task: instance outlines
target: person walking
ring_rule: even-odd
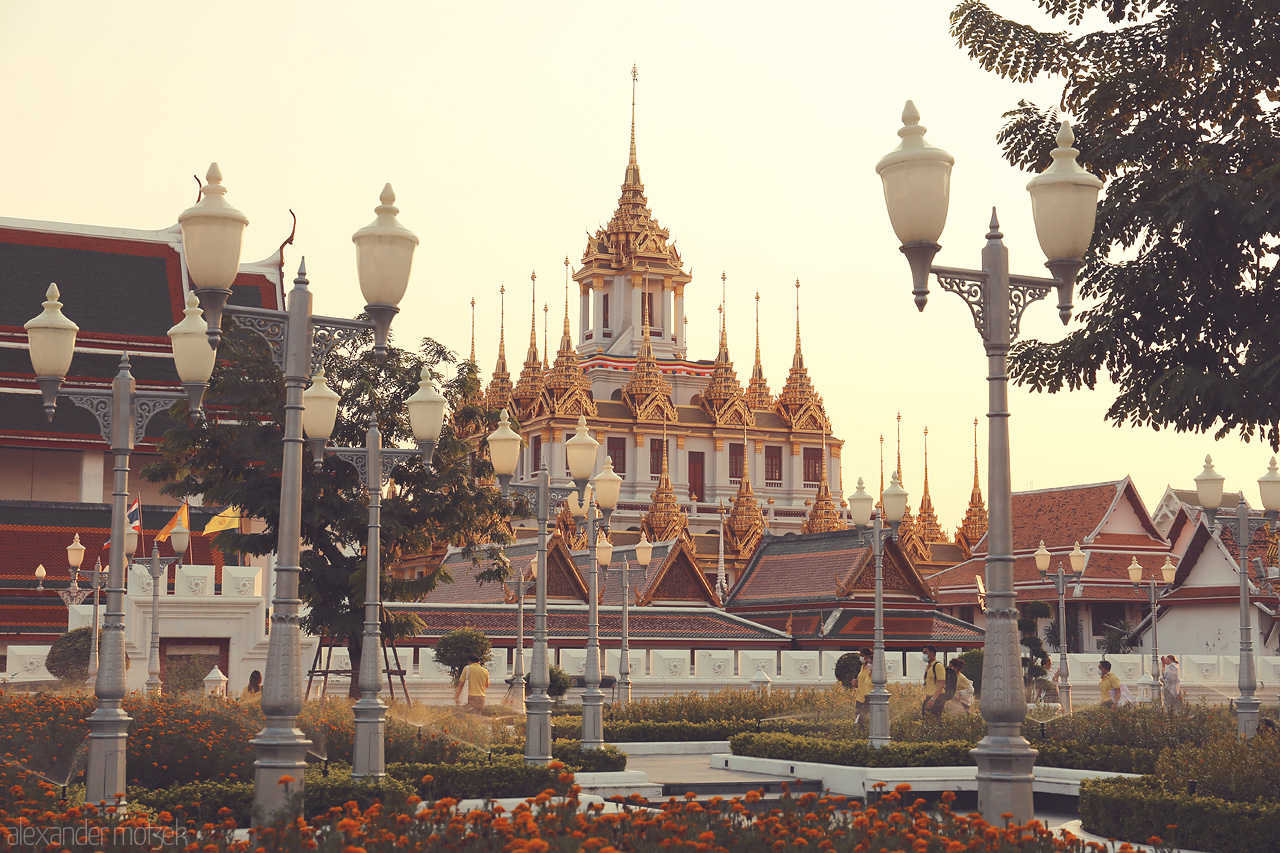
[[[472,656],[471,661],[460,673],[455,693],[455,704],[462,704],[461,699],[463,688],[467,690],[466,709],[478,711],[484,707],[486,692],[489,686],[489,674],[487,670],[481,663],[479,657]]]
[[[946,678],[947,687],[944,694],[947,698],[944,707],[944,713],[958,715],[964,715],[969,713],[974,694],[974,689],[970,680],[963,673],[965,662],[958,657],[949,662]]]
[[[1177,659],[1173,654],[1162,656],[1161,660],[1164,665],[1162,692],[1163,705],[1167,709],[1175,709],[1181,706],[1182,702],[1180,687],[1180,669]]]
[[[1112,664],[1108,661],[1104,660],[1099,663],[1100,679],[1100,705],[1105,708],[1114,708],[1121,704],[1121,694],[1122,686],[1118,677],[1112,671]]]
[[[925,673],[923,682],[925,697],[922,707],[922,713],[940,716],[945,706],[946,672],[941,662],[936,659],[937,654],[936,647],[930,643],[923,647],[923,654],[925,665]]]
[[[870,648],[864,646],[860,651],[861,666],[858,673],[854,695],[855,707],[855,723],[869,717],[869,696],[873,688],[872,677],[872,668],[873,654]]]

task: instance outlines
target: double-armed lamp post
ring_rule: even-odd
[[[1135,590],[1148,592],[1152,630],[1151,667],[1151,703],[1159,706],[1161,699],[1162,672],[1159,664],[1158,641],[1158,620],[1160,600],[1173,591],[1176,569],[1168,555],[1161,567],[1162,585],[1158,587],[1156,578],[1143,579],[1143,569],[1134,555],[1127,569],[1128,575]]]
[[[631,571],[646,572],[652,556],[653,545],[642,531],[640,541],[636,544],[635,549],[637,566],[633,567],[625,560],[619,570],[621,574],[622,589],[621,640],[620,650],[619,671],[617,686],[618,704],[623,708],[627,707],[631,700],[631,689],[629,649],[629,631],[630,575]]]
[[[930,275],[936,275],[943,289],[958,294],[968,305],[988,357],[990,506],[986,571],[987,601],[981,709],[988,733],[972,753],[978,766],[979,809],[988,821],[998,824],[1002,813],[1012,813],[1016,821],[1025,822],[1033,817],[1032,787],[1035,752],[1020,732],[1027,708],[1023,685],[1013,573],[1007,358],[1011,341],[1016,338],[1023,309],[1057,288],[1059,315],[1064,324],[1070,319],[1073,286],[1092,236],[1101,181],[1078,166],[1071,129],[1065,121],[1058,130],[1052,165],[1028,184],[1037,235],[1053,278],[1016,275],[1008,270],[1008,254],[993,210],[980,270],[933,266],[947,214],[953,156],[925,141],[918,111],[909,100],[902,115],[901,144],[877,163],[891,223],[912,270],[914,300],[921,312],[926,305]]]
[[[79,585],[80,567],[82,563],[85,550],[76,532],[71,545],[66,547],[71,580],[67,588],[56,591],[68,609],[81,603],[89,595],[93,595],[93,604],[90,642],[89,647],[87,684],[94,684],[98,667],[99,615],[100,598],[99,591],[102,581],[102,570],[100,560],[96,562],[92,570],[90,587],[82,589]],[[37,591],[44,591],[43,582],[48,575],[43,565],[38,565],[35,574],[37,581]],[[136,542],[136,536],[129,541]]]
[[[1058,595],[1058,617],[1060,658],[1058,672],[1058,689],[1061,712],[1068,714],[1072,712],[1071,687],[1069,680],[1068,647],[1068,636],[1065,602],[1065,594],[1068,584],[1081,581],[1087,556],[1076,542],[1069,556],[1071,572],[1064,572],[1060,561],[1055,574],[1048,573],[1051,556],[1042,539],[1034,555],[1037,568],[1042,580],[1051,580]]]
[[[498,427],[487,439],[491,461],[504,498],[514,491],[533,497],[538,530],[534,639],[534,645],[529,686],[531,693],[526,693],[526,763],[545,765],[551,761],[551,736],[550,713],[552,702],[548,695],[549,677],[546,618],[546,548],[551,507],[574,496],[581,505],[585,500],[588,480],[594,467],[598,443],[588,435],[584,416],[580,417],[574,438],[565,443],[565,454],[574,489],[552,489],[545,459],[537,474],[537,484],[512,484],[511,480],[519,461],[521,438],[511,427],[507,410],[502,409]],[[587,723],[584,703],[584,743]]]
[[[161,558],[159,552],[159,542],[153,542],[152,554],[148,566],[148,572],[151,582],[152,603],[151,636],[148,663],[148,676],[146,687],[148,693],[159,694],[162,688],[160,669],[159,596],[163,578],[167,573],[168,566],[181,560],[189,545],[190,533],[180,520],[170,534],[170,540],[175,556],[168,558]]]
[[[870,715],[869,728],[869,744],[875,748],[890,744],[889,698],[885,660],[883,586],[883,551],[885,542],[895,538],[907,505],[908,493],[900,486],[896,470],[891,476],[890,486],[882,493],[882,512],[874,512],[874,499],[865,489],[863,479],[859,477],[855,491],[848,501],[851,520],[856,527],[863,529],[870,527],[875,569],[874,616],[874,637],[872,675],[873,690],[868,698]],[[889,530],[885,532],[883,524],[886,519],[889,523]]]
[[[207,386],[221,333],[222,315],[228,313],[239,327],[258,333],[269,344],[275,364],[284,372],[285,416],[276,556],[276,580],[262,698],[265,726],[255,739],[255,812],[268,820],[283,809],[301,807],[301,798],[290,800],[302,790],[308,741],[296,724],[303,700],[299,584],[301,541],[304,391],[311,376],[319,371],[326,353],[341,340],[373,330],[375,357],[386,358],[388,330],[408,285],[417,236],[399,223],[391,184],[384,186],[374,221],[354,234],[358,279],[369,321],[314,316],[304,259],[284,311],[227,305],[237,272],[247,217],[226,202],[220,169],[212,164],[199,202],[179,215],[188,276],[205,318],[203,351],[196,345],[198,334],[191,337],[191,345],[175,355],[179,375],[186,386]],[[285,774],[295,780],[289,788],[279,782]]]
[[[1252,619],[1248,573],[1248,553],[1254,532],[1265,525],[1273,528],[1280,511],[1280,474],[1273,456],[1267,471],[1258,481],[1261,500],[1265,511],[1265,518],[1251,519],[1243,492],[1239,492],[1235,517],[1218,515],[1223,499],[1225,477],[1215,470],[1210,456],[1206,456],[1203,471],[1195,477],[1198,501],[1208,515],[1208,522],[1219,540],[1222,528],[1231,528],[1237,548],[1236,566],[1239,576],[1240,639],[1239,648],[1238,687],[1241,694],[1236,702],[1238,735],[1251,739],[1258,730],[1260,702],[1256,695],[1256,673],[1251,634]]]

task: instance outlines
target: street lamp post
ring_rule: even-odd
[[[1064,572],[1060,561],[1055,574],[1048,573],[1051,556],[1042,539],[1035,555],[1036,565],[1042,580],[1051,580],[1058,595],[1058,614],[1060,658],[1058,672],[1059,683],[1058,688],[1060,706],[1063,713],[1068,714],[1072,712],[1071,687],[1069,680],[1068,649],[1068,639],[1065,603],[1065,592],[1069,583],[1081,581],[1086,558],[1077,541],[1069,555],[1072,572]]]
[[[101,580],[101,561],[97,561],[92,571],[92,583],[88,589],[82,589],[79,585],[79,576],[85,548],[80,542],[78,532],[73,535],[73,542],[66,548],[71,579],[68,587],[57,591],[59,596],[68,609],[81,603],[89,595],[93,595],[93,607],[88,659],[88,677],[86,681],[90,686],[94,683],[98,666],[98,652],[97,647],[99,636],[98,624],[99,612],[99,591]],[[36,591],[44,591],[43,581],[48,574],[43,566],[38,564],[35,574],[38,582]]]
[[[1058,130],[1052,165],[1028,184],[1037,234],[1053,279],[1012,274],[994,208],[979,270],[933,266],[947,214],[952,156],[926,142],[915,105],[908,101],[902,115],[901,146],[880,160],[876,168],[882,180],[890,220],[912,270],[914,302],[921,311],[927,302],[929,276],[936,275],[943,289],[958,294],[968,305],[988,357],[990,506],[986,582],[988,588],[981,710],[988,732],[972,753],[978,766],[979,808],[986,820],[997,823],[1004,812],[1023,823],[1033,816],[1032,783],[1035,752],[1020,732],[1026,714],[1013,575],[1011,493],[1007,393],[1007,355],[1025,307],[1057,288],[1059,316],[1065,324],[1069,320],[1073,285],[1092,235],[1101,181],[1077,165],[1072,132],[1065,121]]]
[[[600,688],[601,677],[598,616],[599,574],[602,566],[606,571],[612,557],[612,545],[608,538],[609,522],[618,500],[622,479],[614,472],[611,459],[606,457],[605,466],[595,475],[586,491],[586,501],[569,498],[569,507],[574,517],[581,520],[585,516],[587,540],[589,550],[588,629],[586,656],[585,688],[582,699],[583,707],[582,745],[588,748],[600,748],[603,744],[603,723],[602,708],[604,695]],[[575,434],[565,445],[572,477],[577,480],[574,465],[584,466],[587,474],[594,466],[598,442],[588,434],[584,415],[580,417]],[[603,515],[598,524],[597,514]],[[585,473],[580,466],[577,473]]]
[[[90,388],[61,391],[74,353],[78,326],[62,313],[57,284],[49,285],[41,314],[26,323],[30,356],[48,420],[53,421],[58,395],[66,396],[74,404],[92,412],[113,455],[113,493],[107,595],[100,666],[93,678],[97,707],[89,717],[90,743],[86,774],[85,802],[96,803],[124,794],[126,787],[125,761],[128,725],[131,720],[121,707],[125,692],[124,607],[126,557],[132,552],[126,541],[129,461],[136,440],[156,413],[169,409],[176,402],[190,397],[172,392],[137,392],[127,353],[123,353],[110,390]],[[170,332],[177,359],[176,325]]]
[[[151,637],[148,666],[147,693],[159,694],[161,690],[159,648],[160,644],[159,621],[159,595],[162,582],[161,578],[167,573],[168,566],[181,560],[189,544],[189,532],[180,520],[171,533],[171,544],[176,556],[162,559],[159,555],[159,542],[154,542],[150,561],[148,567],[152,590]]]
[[[1164,584],[1158,588],[1156,578],[1149,579],[1145,584],[1148,593],[1152,624],[1151,676],[1152,704],[1159,705],[1161,700],[1161,688],[1162,682],[1158,651],[1158,616],[1160,599],[1172,592],[1176,569],[1167,555],[1161,570]],[[1142,591],[1144,586],[1142,575],[1144,569],[1137,561],[1136,556],[1132,557],[1127,572],[1135,590]]]
[[[524,620],[524,599],[530,590],[536,590],[537,566],[528,580],[523,575],[523,571],[519,572],[515,582],[517,589],[517,639],[515,657],[513,664],[513,673],[510,681],[509,700],[518,707],[524,707],[526,693],[525,674],[523,656],[525,645]]]
[[[552,489],[545,459],[537,474],[536,485],[512,484],[511,480],[518,462],[521,440],[519,434],[511,429],[507,409],[500,412],[499,426],[487,439],[492,463],[504,498],[514,491],[534,498],[538,532],[534,640],[530,687],[533,695],[526,695],[526,738],[525,761],[531,764],[545,765],[551,762],[551,738],[550,711],[552,702],[547,693],[549,681],[546,622],[546,552],[550,507],[576,494],[581,501],[585,490],[585,477],[581,490]]]
[[[1248,552],[1254,532],[1264,525],[1273,526],[1280,513],[1280,476],[1273,456],[1268,470],[1258,481],[1262,503],[1266,512],[1264,519],[1250,519],[1243,492],[1239,492],[1235,517],[1217,515],[1222,502],[1225,477],[1215,470],[1210,456],[1206,456],[1204,468],[1195,478],[1198,499],[1207,514],[1210,525],[1219,539],[1223,528],[1232,529],[1238,554],[1240,629],[1238,684],[1240,695],[1236,702],[1238,735],[1251,739],[1257,733],[1260,703],[1256,695],[1256,674],[1251,635],[1251,610],[1249,601]]]
[[[358,686],[360,697],[354,705],[353,777],[380,777],[385,775],[385,735],[387,706],[380,700],[381,603],[380,514],[382,493],[394,468],[420,456],[429,466],[442,429],[446,400],[432,385],[429,369],[425,365],[421,372],[419,388],[406,402],[418,449],[383,448],[375,407],[363,448],[334,448],[331,452],[358,470],[368,495],[366,588]],[[326,443],[335,426],[340,398],[327,384],[321,369],[316,372],[311,386],[303,395],[305,409],[303,417],[304,432],[311,443],[315,467],[322,467]]]
[[[641,540],[635,545],[637,567],[632,568],[625,559],[620,570],[622,583],[622,623],[618,684],[618,704],[625,709],[631,701],[631,689],[629,649],[629,621],[630,571],[646,571],[652,556],[653,545],[647,539],[646,535],[642,532]]]
[[[885,660],[883,588],[883,551],[885,542],[896,537],[897,531],[906,510],[908,494],[900,485],[894,471],[889,487],[882,494],[883,512],[874,512],[874,499],[866,492],[862,478],[858,478],[856,491],[848,500],[852,523],[859,528],[870,527],[875,568],[874,615],[874,640],[872,674],[873,689],[868,698],[870,715],[869,728],[869,744],[874,747],[881,747],[890,743],[889,698]],[[884,519],[889,521],[889,530],[886,535],[883,525]]]
[[[284,809],[301,809],[308,741],[296,723],[303,702],[299,584],[301,541],[304,391],[309,377],[319,369],[327,352],[342,340],[373,330],[375,357],[385,358],[389,327],[407,287],[417,237],[398,222],[391,184],[384,186],[374,222],[352,235],[357,248],[357,273],[370,321],[348,320],[313,315],[311,293],[303,259],[284,311],[227,305],[237,271],[246,216],[226,202],[221,173],[215,162],[208,171],[199,202],[179,216],[188,276],[205,318],[206,349],[194,345],[199,334],[193,334],[182,358],[176,358],[179,376],[189,388],[208,383],[213,364],[206,352],[220,343],[222,314],[230,314],[237,325],[260,335],[269,345],[276,365],[284,372],[285,414],[276,554],[276,580],[261,701],[266,725],[255,739],[254,812],[266,821]],[[295,781],[288,787],[279,782],[286,774]]]

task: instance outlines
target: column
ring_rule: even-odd
[[[830,457],[828,476],[830,487],[835,494],[843,494],[842,484],[841,463],[841,448],[837,445],[832,445],[829,447]]]
[[[579,329],[579,347],[587,340],[587,332],[594,329],[590,322],[591,306],[591,290],[589,282],[580,283],[580,306]]]
[[[676,435],[676,449],[671,458],[673,465],[673,487],[679,500],[683,500],[687,498],[689,491],[688,459],[685,451],[686,443],[686,435]]]
[[[729,455],[723,438],[716,437],[714,441],[714,471],[713,488],[708,496],[709,500],[713,502],[724,495],[724,490],[729,488]],[[729,494],[733,494],[732,489]]]
[[[686,343],[684,339],[684,283],[676,283],[675,288],[675,296],[674,301],[675,309],[673,340],[674,338],[676,348],[681,350],[685,349]]]
[[[604,336],[603,297],[605,290],[605,286],[601,277],[592,277],[591,284],[593,292],[591,297],[593,302],[592,311],[593,320],[592,325],[593,339],[603,347]]]
[[[632,277],[631,298],[631,324],[633,328],[632,338],[637,349],[643,333],[643,317],[642,300],[643,276],[639,273],[634,273]]]
[[[674,340],[675,333],[674,325],[671,321],[672,313],[670,309],[673,286],[669,276],[663,276],[660,299],[661,307],[656,307],[661,317],[662,339],[667,340]]]
[[[636,494],[637,500],[651,490],[649,475],[648,459],[644,449],[646,445],[646,436],[642,433],[636,432],[632,448],[632,458],[630,468],[636,487]]]
[[[764,441],[759,439],[751,441],[754,446],[754,451],[748,456],[750,468],[750,477],[753,485],[753,489],[757,490],[763,487],[764,483],[763,458],[764,448]]]
[[[790,488],[793,493],[798,493],[804,490],[803,467],[803,460],[802,445],[798,442],[792,442],[790,446],[791,448],[791,465]]]
[[[85,449],[81,454],[80,496],[79,501],[89,503],[103,503],[104,493],[104,472],[105,456],[104,451],[96,449]]]
[[[563,460],[555,451],[559,444],[560,430],[547,427],[542,430],[542,451],[551,482],[555,483],[564,479]]]

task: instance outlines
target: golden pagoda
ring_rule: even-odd
[[[722,299],[720,307],[720,324],[719,347],[710,381],[700,396],[701,406],[716,425],[729,425],[733,426],[754,425],[755,419],[746,402],[741,385],[737,379],[729,353],[727,340],[725,292],[726,275],[722,273]]]
[[[832,496],[828,481],[826,461],[824,452],[817,495],[801,528],[801,533],[823,533],[845,529],[844,517]]]
[[[971,554],[972,549],[987,532],[988,522],[988,514],[979,483],[978,452],[978,440],[977,436],[978,418],[974,419],[974,476],[970,499],[964,519],[956,532],[956,543],[961,545],[966,557]]]
[[[513,387],[505,358],[505,286],[500,286],[500,334],[498,354],[493,373],[485,392],[484,403],[486,408],[499,411],[504,408],[511,409]]]
[[[922,541],[927,544],[950,542],[949,537],[942,529],[936,516],[929,491],[928,466],[928,450],[927,446],[928,430],[927,425],[924,429],[924,479],[923,492],[919,506],[919,512],[917,520],[917,528]]]
[[[538,351],[536,336],[536,271],[531,276],[531,285],[533,289],[530,343],[521,374],[511,396],[518,420],[523,421],[527,419],[532,410],[534,404],[542,393],[544,380],[543,366]]]
[[[787,420],[793,430],[811,430],[826,433],[830,431],[830,424],[819,396],[814,389],[804,363],[801,344],[799,297],[800,281],[796,279],[796,347],[791,368],[785,384],[776,401],[775,410]]]
[[[643,516],[640,526],[650,542],[661,542],[675,539],[688,535],[688,520],[678,502],[670,480],[667,454],[664,443],[661,472],[658,484],[652,495],[649,511]]]
[[[648,299],[643,301],[643,318],[642,341],[631,376],[622,390],[622,398],[636,420],[676,421],[678,416],[671,400],[671,387],[658,366],[653,352],[648,311]]]
[[[756,339],[755,352],[755,359],[751,376],[745,396],[748,407],[752,412],[770,412],[774,410],[775,401],[763,373],[759,331],[759,306],[760,296],[758,290],[755,295],[755,335]]]
[[[580,366],[578,354],[573,344],[570,327],[568,284],[569,260],[566,256],[565,308],[562,337],[555,362],[545,376],[542,393],[534,407],[533,416],[548,415],[558,417],[597,416],[598,412],[586,377]]]

